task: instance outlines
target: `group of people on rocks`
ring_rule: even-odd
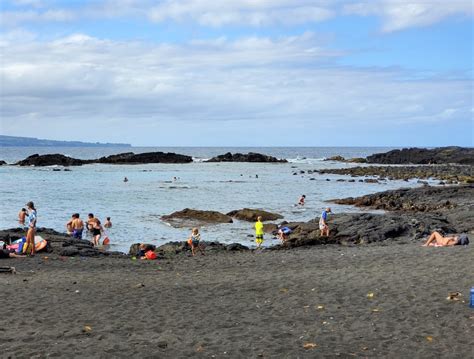
[[[100,220],[95,217],[93,213],[88,213],[88,218],[85,225],[80,217],[80,213],[74,213],[71,218],[66,224],[66,229],[68,234],[77,239],[82,239],[84,230],[86,227],[91,235],[92,239],[91,241],[94,246],[98,246],[100,243],[100,239],[104,232],[104,228],[111,228],[112,226],[111,218],[107,217],[103,227]]]
[[[331,208],[327,207],[326,209],[322,211],[319,222],[320,236],[328,237],[330,232],[328,221],[328,214],[332,213]],[[261,248],[264,238],[264,226],[262,222],[262,217],[258,215],[255,225],[255,241],[257,248]],[[279,226],[277,233],[277,238],[283,243],[288,240],[289,236],[292,232],[291,228],[284,226]],[[300,198],[298,202],[295,206],[305,206],[306,195],[303,194]]]

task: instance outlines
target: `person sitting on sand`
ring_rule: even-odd
[[[79,213],[75,213],[74,215],[73,213],[73,220],[71,225],[72,227],[72,234],[73,238],[80,239],[82,239],[82,236],[84,227],[84,223],[80,218],[80,217]]]
[[[289,228],[285,226],[286,227],[281,227],[278,231],[278,238],[283,244],[288,238],[289,234],[291,234],[292,230]]]
[[[321,236],[329,236],[329,227],[327,223],[328,214],[331,213],[332,213],[330,208],[328,207],[322,212],[319,223],[320,235]]]
[[[18,216],[18,220],[20,228],[26,228],[25,222],[27,214],[27,210],[24,208],[23,208],[19,211]]]
[[[303,194],[300,198],[298,204],[298,205],[303,206],[305,205],[305,200],[306,196]]]
[[[255,223],[256,239],[255,241],[257,245],[257,249],[259,249],[261,246],[263,242],[264,234],[264,227],[262,221],[262,217],[260,216],[257,217],[257,222]]]
[[[111,228],[112,226],[111,217],[106,217],[106,222],[105,220],[104,227],[107,228]]]
[[[137,255],[139,259],[147,259],[146,254],[149,251],[153,251],[155,250],[155,246],[147,244],[142,243],[139,245],[139,249]]]
[[[12,251],[5,249],[0,249],[0,259],[13,258],[22,258],[26,256],[22,255],[17,254],[13,251]]]
[[[424,246],[437,246],[441,247],[446,246],[453,246],[458,244],[459,242],[459,236],[455,235],[447,236],[446,237],[442,236],[439,232],[435,231],[434,231],[423,245]]]
[[[202,247],[200,243],[200,236],[198,228],[193,228],[190,236],[187,242],[191,247],[193,257],[195,254],[195,250],[198,249],[201,253],[201,254],[205,255],[205,254]]]
[[[94,246],[98,246],[100,243],[100,239],[101,237],[103,232],[103,228],[100,221],[97,219],[95,219],[94,224],[92,228],[92,243]]]

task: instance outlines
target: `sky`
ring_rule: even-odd
[[[93,142],[124,142],[139,146],[420,146],[431,147],[451,145],[474,146],[473,37],[473,2],[469,0],[298,0],[0,0],[0,133],[6,135]]]

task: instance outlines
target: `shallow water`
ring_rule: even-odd
[[[29,200],[34,201],[38,211],[38,226],[64,231],[66,223],[73,212],[79,212],[84,219],[90,211],[104,222],[106,216],[112,217],[113,227],[108,232],[113,244],[111,249],[128,250],[129,244],[143,241],[158,244],[173,240],[183,240],[189,235],[189,229],[175,229],[160,220],[161,215],[188,208],[225,212],[246,207],[263,209],[282,214],[287,221],[305,221],[319,216],[328,199],[355,196],[408,186],[417,186],[416,182],[391,181],[379,184],[336,182],[336,179],[347,177],[334,175],[303,174],[293,175],[295,172],[334,167],[355,166],[351,164],[321,161],[324,157],[340,154],[347,157],[363,157],[374,152],[386,152],[387,148],[164,148],[45,148],[18,147],[14,148],[2,148],[0,158],[11,163],[34,153],[61,153],[80,158],[93,158],[126,151],[141,152],[160,150],[192,155],[197,159],[189,164],[109,165],[97,164],[71,168],[71,172],[55,171],[51,167],[43,168],[7,166],[0,167],[0,192],[2,200],[0,206],[0,229],[16,227],[18,210]],[[253,223],[236,221],[232,224],[208,226],[201,229],[203,239],[252,245]],[[199,160],[227,152],[243,152],[254,151],[289,159],[291,163],[283,164],[222,163],[204,163]],[[304,209],[293,207],[301,194],[306,194],[307,204]],[[354,207],[331,205],[334,212],[355,211]],[[277,243],[267,235],[266,245]],[[130,180],[126,183],[122,182],[125,176]]]

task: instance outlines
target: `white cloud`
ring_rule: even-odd
[[[53,9],[49,10],[26,10],[8,11],[4,11],[0,13],[2,25],[7,26],[15,26],[22,23],[56,22],[65,22],[70,21],[76,19],[76,14],[70,11],[63,9]]]
[[[275,24],[284,24],[288,25],[322,21],[330,18],[335,15],[329,4],[332,2],[324,1],[300,1],[296,3],[290,0],[268,1],[232,1],[222,2],[207,0],[185,0],[180,2],[168,0],[163,2],[159,5],[152,8],[148,16],[152,21],[159,22],[167,20],[180,21],[194,21],[204,25],[216,27],[227,25],[240,25],[261,26]]]
[[[413,1],[403,0],[381,0],[379,1],[364,1],[348,4],[344,8],[346,13],[364,16],[373,15],[380,16],[383,20],[383,31],[387,32],[391,32],[413,27],[419,27],[431,25],[442,20],[447,17],[455,15],[468,16],[472,16],[474,12],[474,6],[472,0],[456,0],[452,1],[440,0],[417,0]]]
[[[1,12],[3,26],[9,27],[38,22],[64,22],[73,20],[113,18],[128,18],[143,19],[158,23],[164,22],[195,23],[205,26],[218,28],[226,26],[240,26],[259,27],[277,25],[289,26],[320,22],[345,14],[364,16],[373,15],[382,18],[382,31],[389,32],[420,26],[427,26],[438,22],[450,16],[473,16],[473,0],[365,0],[359,1],[329,0],[238,0],[226,1],[204,0],[99,0],[80,4],[72,9],[37,0],[16,0],[16,4],[21,5],[18,10]]]
[[[410,74],[380,68],[362,69],[335,66],[332,60],[342,54],[323,49],[314,34],[306,33],[298,36],[275,39],[255,37],[233,40],[221,38],[178,45],[112,41],[79,34],[48,42],[36,41],[33,36],[29,42],[16,42],[7,36],[0,37],[0,50],[4,55],[0,71],[2,107],[1,112],[3,132],[47,137],[53,127],[60,137],[92,139],[90,129],[95,127],[98,133],[109,133],[107,126],[114,124],[118,130],[109,136],[121,141],[160,143],[180,136],[173,128],[195,127],[204,129],[223,141],[230,141],[236,134],[227,132],[243,124],[244,128],[258,123],[268,136],[278,135],[282,128],[303,128],[306,135],[333,128],[367,128],[381,123],[388,128],[401,122],[410,123],[422,121],[440,122],[471,117],[471,81],[434,79],[399,80],[410,78]]]

